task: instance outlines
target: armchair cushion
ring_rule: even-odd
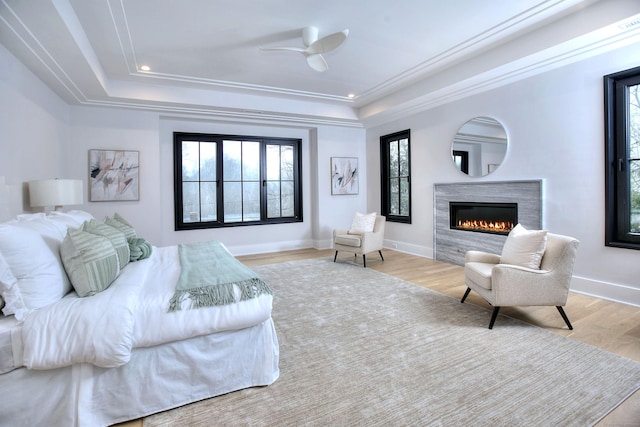
[[[547,230],[528,230],[518,223],[510,232],[504,245],[500,259],[500,263],[520,266],[535,269],[539,269],[545,251],[547,240]]]
[[[334,239],[334,243],[336,244],[354,247],[360,247],[362,242],[360,235],[350,234],[344,234],[340,235],[336,235]]]
[[[492,277],[492,273],[493,269],[496,264],[487,263],[481,262],[469,262],[465,264],[465,270],[466,278],[484,289],[491,290]]]
[[[373,232],[377,214],[376,212],[366,214],[356,213],[353,220],[349,234],[361,234],[365,232]]]

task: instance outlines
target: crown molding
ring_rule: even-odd
[[[583,36],[549,48],[528,56],[494,68],[421,95],[414,95],[410,99],[382,107],[360,110],[360,118],[366,127],[376,126],[399,119],[477,94],[481,93],[595,56],[629,45],[640,42],[640,14],[639,14]],[[636,22],[632,25],[627,24]]]

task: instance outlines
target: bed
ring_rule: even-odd
[[[0,295],[3,314],[0,319],[0,425],[23,426],[41,425],[90,426],[110,425],[248,387],[269,385],[279,377],[279,348],[271,313],[273,297],[269,287],[256,276],[246,281],[229,281],[229,271],[239,268],[244,275],[252,272],[243,266],[219,242],[202,242],[197,245],[154,247],[135,234],[134,228],[118,215],[99,221],[84,211],[70,211],[19,215],[15,219],[0,224]],[[216,287],[212,303],[210,295],[198,303],[203,287],[188,287],[198,275],[186,275],[187,271],[210,277],[213,269],[220,283],[233,285]],[[116,240],[95,231],[108,224],[126,237],[128,252]],[[189,264],[187,247],[208,259],[215,258],[212,269],[199,271],[202,260]],[[97,228],[86,243],[76,236],[91,234],[91,224]],[[217,299],[221,289],[227,289],[222,302]],[[135,243],[147,249],[136,252]],[[83,243],[93,255],[82,252]],[[106,255],[97,255],[102,244]],[[95,261],[101,268],[88,268]]]

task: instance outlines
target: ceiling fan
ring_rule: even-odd
[[[260,49],[266,51],[275,51],[279,50],[292,51],[302,53],[305,57],[309,66],[315,71],[322,72],[328,70],[328,65],[322,54],[329,52],[339,47],[346,39],[349,33],[348,29],[328,35],[322,38],[318,39],[318,29],[315,27],[305,27],[302,32],[302,37],[305,48],[291,47],[283,47],[265,48],[261,47]]]

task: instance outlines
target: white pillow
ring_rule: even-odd
[[[11,271],[8,264],[2,255],[0,253],[0,294],[4,301],[3,314],[7,315],[14,315],[17,320],[23,320],[28,311],[23,302],[18,285],[18,281]]]
[[[68,212],[52,211],[47,214],[46,219],[54,224],[61,232],[62,238],[66,235],[67,228],[73,228],[77,229],[81,227],[85,221],[89,221],[95,218],[92,215],[83,211],[73,210]]]
[[[353,219],[351,227],[349,231],[350,234],[360,234],[366,232],[372,232],[374,229],[375,222],[377,215],[376,211],[371,213],[364,214],[360,213],[356,213]]]
[[[16,278],[22,301],[28,309],[39,308],[59,301],[71,288],[60,259],[58,250],[60,245],[55,227],[47,232],[44,222],[29,220],[0,224],[0,251],[13,274]],[[35,231],[40,230],[42,234]]]
[[[534,269],[539,269],[544,252],[546,248],[547,234],[547,230],[528,230],[518,223],[510,232],[504,245],[501,256],[500,263],[507,264],[516,265]]]

